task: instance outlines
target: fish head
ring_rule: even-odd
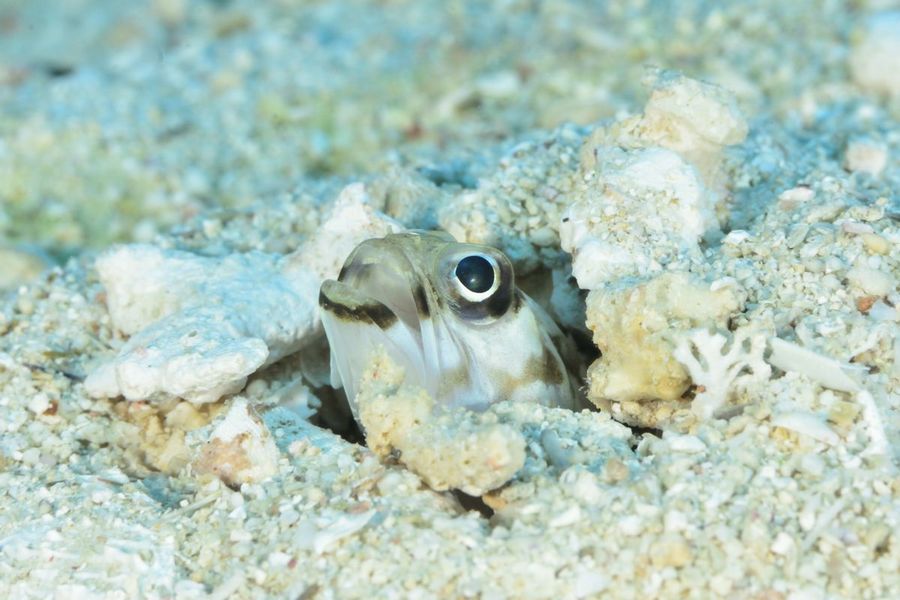
[[[406,371],[406,382],[426,389],[440,407],[466,407],[477,411],[501,400],[528,401],[554,406],[574,406],[574,395],[569,376],[552,336],[559,331],[540,306],[516,287],[513,265],[502,251],[489,246],[461,243],[445,232],[411,231],[363,241],[348,257],[337,279],[323,282],[319,298],[322,320],[330,346],[332,385],[344,388],[355,417],[359,418],[355,399],[363,373],[377,348],[382,348]]]

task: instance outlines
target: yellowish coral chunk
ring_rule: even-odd
[[[471,495],[481,495],[508,482],[525,463],[525,441],[521,434],[509,426],[497,423],[496,417],[490,413],[479,414],[463,409],[438,414],[433,411],[433,400],[423,389],[404,385],[405,371],[394,362],[382,351],[375,354],[364,374],[357,399],[361,421],[365,429],[368,446],[382,458],[399,451],[400,460],[434,490],[459,489]]]
[[[708,284],[694,281],[685,273],[665,273],[645,283],[623,288],[592,290],[587,298],[587,325],[594,333],[593,340],[603,354],[589,369],[589,398],[596,406],[605,407],[611,402],[622,403],[658,400],[675,402],[684,394],[691,382],[689,375],[673,355],[676,334],[697,327],[713,326],[724,327],[728,317],[741,305],[734,286],[723,286],[713,291]],[[628,421],[647,425],[656,424],[659,416],[657,409],[645,415],[629,410]],[[663,411],[664,416],[673,411]]]

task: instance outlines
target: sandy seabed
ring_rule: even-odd
[[[129,3],[0,0],[0,473],[0,598],[711,598],[791,599],[900,597],[900,291],[900,14],[892,2],[497,2],[158,0]],[[322,241],[323,233],[353,239],[333,208],[340,199],[386,214],[406,228],[444,228],[461,240],[491,243],[507,252],[528,289],[569,331],[603,351],[587,372],[583,390],[601,412],[501,403],[460,429],[472,437],[385,437],[384,448],[357,444],[310,422],[335,399],[321,377],[328,353],[313,315],[287,340],[268,335],[257,287],[230,284],[245,272],[327,277],[347,251]],[[224,297],[261,323],[240,334],[287,358],[222,381],[223,398],[181,393],[169,345],[145,395],[129,376],[91,387],[91,375],[128,363],[134,334],[153,346],[189,321],[178,316]],[[138,243],[155,258],[104,271],[121,243]],[[169,265],[191,255],[205,259],[195,279],[177,281]],[[221,313],[201,313],[200,340],[220,343]],[[409,406],[413,397],[402,388],[377,397],[380,406]],[[218,369],[199,349],[190,368]],[[442,490],[466,485],[479,499]],[[168,299],[148,281],[179,290]]]

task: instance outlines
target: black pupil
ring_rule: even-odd
[[[494,282],[494,270],[490,262],[482,256],[472,255],[461,259],[457,265],[456,270],[456,275],[460,282],[469,290],[476,293],[482,293],[488,291],[492,286]]]

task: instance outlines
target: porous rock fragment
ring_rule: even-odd
[[[175,401],[159,404],[151,404],[139,402],[117,402],[113,408],[118,419],[113,426],[117,443],[126,450],[130,466],[138,472],[148,468],[167,474],[176,474],[191,461],[191,453],[186,443],[189,432],[208,425],[213,418],[220,413],[223,407],[217,404],[195,404],[185,401]]]
[[[242,388],[251,373],[296,351],[319,330],[317,293],[322,279],[336,276],[346,255],[362,240],[396,231],[400,226],[366,206],[365,190],[359,183],[345,187],[322,226],[300,249],[286,256],[256,252],[208,257],[141,244],[116,247],[99,257],[96,266],[106,294],[112,324],[123,333],[132,335],[114,358],[98,366],[85,381],[86,392],[95,397],[123,396],[129,400],[155,400],[177,397],[197,403],[213,402]]]
[[[596,129],[583,148],[582,165],[591,166],[591,148],[599,146],[617,146],[627,149],[658,147],[674,151],[696,168],[707,188],[719,195],[724,182],[721,167],[724,147],[744,142],[748,132],[748,125],[739,110],[733,94],[719,86],[687,77],[675,71],[649,69],[645,81],[651,88],[650,96],[641,114],[615,122],[608,127]]]
[[[718,230],[716,211],[725,194],[722,162],[724,147],[742,142],[747,135],[747,126],[732,96],[722,88],[666,71],[653,71],[651,78],[653,88],[643,113],[596,128],[582,146],[577,181],[570,206],[563,214],[560,235],[562,248],[573,255],[573,272],[582,289],[594,289],[623,277],[649,277],[680,261],[700,258],[698,242],[703,235]]]
[[[183,252],[169,251],[146,245],[131,245],[113,249],[98,260],[97,268],[107,289],[112,322],[124,332],[133,334],[116,357],[90,374],[85,383],[87,392],[94,397],[112,397],[121,395],[130,400],[158,399],[168,397],[181,397],[197,403],[210,402],[242,388],[248,375],[291,350],[297,334],[312,328],[313,313],[306,307],[315,300],[311,287],[314,280],[288,282],[282,275],[277,257],[258,253],[228,256],[222,259],[202,257]]]
[[[193,432],[189,435],[196,449],[196,454],[191,464],[194,472],[198,474],[212,474],[220,478],[229,486],[238,487],[243,484],[260,482],[277,473],[278,467],[279,452],[273,439],[265,424],[252,410],[244,398],[236,397],[232,401],[228,410],[208,427]],[[204,443],[198,445],[198,441],[205,439]]]
[[[404,385],[404,370],[395,364],[384,351],[375,353],[363,376],[357,399],[361,423],[364,427],[369,448],[381,457],[386,457],[396,450],[402,462],[434,490],[459,489],[471,495],[481,495],[508,482],[523,465],[525,460],[525,441],[521,434],[510,427],[496,422],[496,417],[490,412],[479,414],[464,409],[435,413],[433,399],[422,389]]]
[[[625,277],[648,277],[663,271],[663,266],[684,257],[699,257],[698,241],[706,230],[716,225],[710,203],[704,198],[705,192],[695,170],[675,152],[660,148],[626,151],[616,147],[600,146],[595,149],[593,167],[599,170],[586,173],[584,183],[563,215],[560,230],[561,247],[573,255],[573,273],[581,289],[594,289]]]

